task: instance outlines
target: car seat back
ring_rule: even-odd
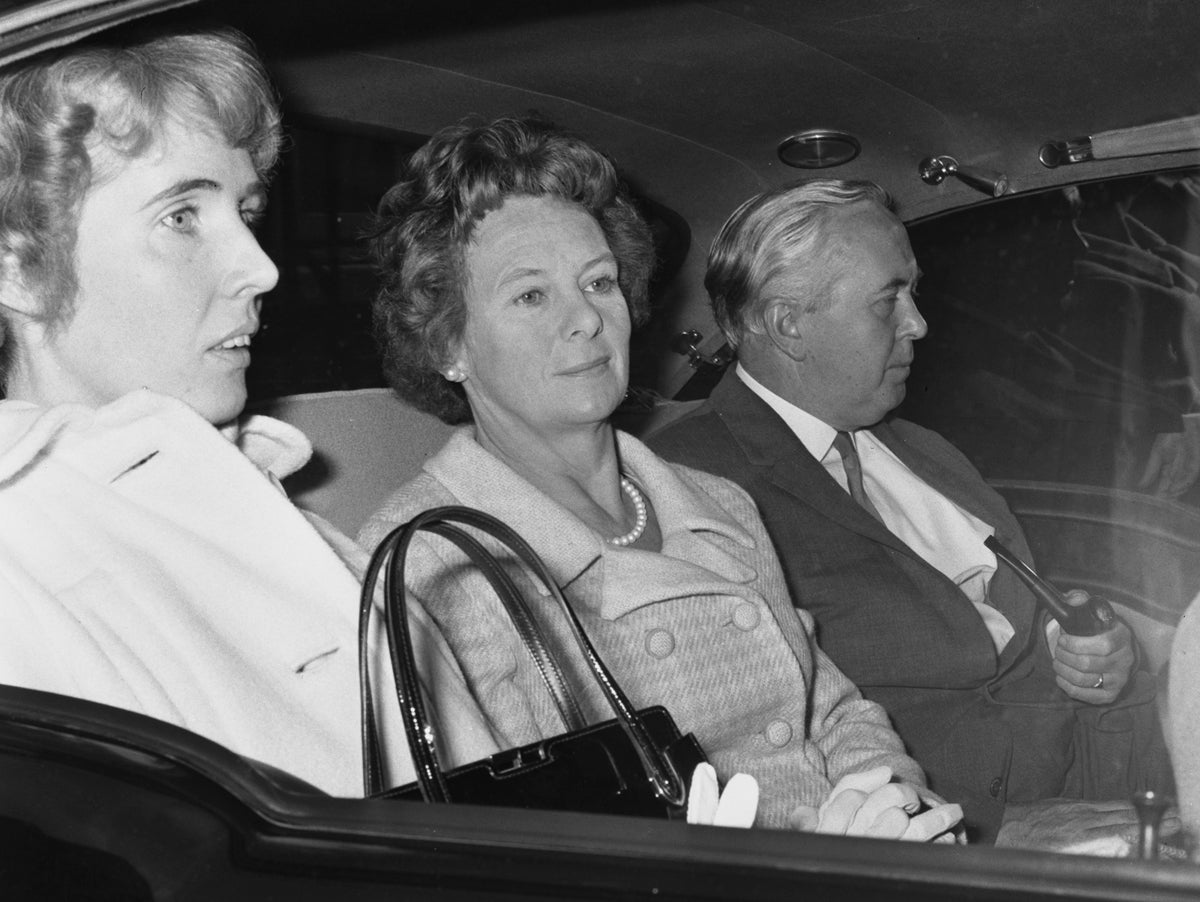
[[[431,415],[417,410],[386,388],[361,389],[285,396],[253,404],[249,412],[273,417],[301,429],[314,445],[314,458],[303,470],[284,481],[290,497],[298,506],[318,514],[352,538],[388,495],[419,472],[424,462],[442,447],[454,429]],[[697,406],[700,402],[662,401],[646,411],[621,411],[613,419],[621,429],[644,436]]]
[[[277,398],[254,405],[250,412],[272,416],[296,427],[306,434],[314,446],[314,457],[307,466],[284,482],[290,497],[299,506],[321,516],[353,538],[365,521],[396,488],[416,475],[425,461],[442,447],[454,428],[400,400],[389,388],[366,389],[295,395]]]

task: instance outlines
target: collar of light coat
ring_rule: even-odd
[[[720,537],[748,549],[755,549],[755,539],[700,485],[705,478],[735,494],[738,490],[724,481],[667,464],[633,436],[617,431],[617,443],[623,469],[641,488],[653,506],[663,538],[662,554],[616,547],[475,442],[472,426],[454,432],[442,451],[425,463],[425,470],[463,504],[490,513],[516,529],[543,559],[563,589],[597,566],[603,578],[599,614],[611,620],[643,605],[673,597],[729,594],[730,583],[745,584],[756,578],[756,570],[710,539]]]
[[[90,453],[75,455],[90,475],[110,482],[157,451],[155,435],[159,428],[194,428],[202,418],[181,401],[140,388],[98,409],[69,403],[45,409],[29,402],[0,400],[0,482],[10,479],[36,458],[60,443],[90,445]],[[257,414],[219,430],[260,469],[281,480],[299,470],[312,458],[312,445],[301,432],[288,424]]]
[[[0,403],[0,468],[18,490],[28,477],[30,490],[3,493],[9,517],[24,504],[54,505],[59,514],[76,503],[66,486],[95,484],[96,492],[82,497],[89,508],[79,521],[61,518],[73,529],[109,524],[126,508],[138,512],[137,523],[162,525],[153,538],[159,566],[175,574],[172,561],[190,562],[199,547],[215,562],[227,553],[239,567],[250,557],[260,558],[264,581],[296,559],[323,589],[305,600],[289,599],[286,618],[255,627],[270,630],[275,657],[290,674],[339,648],[339,642],[354,635],[353,606],[343,615],[328,599],[344,598],[352,604],[357,595],[356,578],[309,528],[297,510],[246,459],[237,446],[182,401],[140,389],[98,408],[70,404],[46,408],[18,402]],[[57,586],[81,580],[103,558],[80,554],[63,558],[63,566],[52,575]],[[237,633],[220,613],[221,606],[241,601],[235,596],[216,596],[204,622],[226,642]],[[220,537],[227,521],[251,522],[259,546]],[[124,535],[88,535],[88,546],[112,553],[118,567]],[[61,534],[48,540],[69,548]],[[277,434],[282,440],[294,431],[288,426]],[[114,610],[123,610],[122,599],[113,598]],[[339,632],[331,631],[332,620],[342,621]],[[140,547],[130,559],[146,559]],[[135,472],[143,478],[130,481],[122,478]]]
[[[281,480],[298,471],[309,462],[313,454],[313,448],[308,438],[298,429],[286,423],[267,416],[255,414],[243,417],[235,424],[224,428],[220,431],[228,438],[261,470]]]

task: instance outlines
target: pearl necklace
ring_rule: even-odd
[[[625,476],[621,476],[620,483],[622,490],[628,495],[635,509],[635,523],[632,529],[626,534],[608,539],[609,543],[615,546],[622,547],[630,545],[637,541],[645,531],[648,521],[648,512],[645,498],[632,481]]]

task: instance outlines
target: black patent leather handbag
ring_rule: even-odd
[[[361,596],[359,630],[359,670],[362,707],[364,791],[370,797],[679,818],[685,816],[688,783],[695,766],[706,758],[692,734],[681,735],[668,711],[659,705],[636,711],[594,649],[579,620],[541,559],[515,531],[488,514],[465,507],[449,506],[428,510],[390,533],[375,551],[365,576]],[[404,576],[405,560],[412,541],[418,532],[428,532],[454,543],[482,573],[505,607],[569,732],[444,771],[437,761],[434,736],[419,686],[408,623]],[[545,586],[568,623],[576,645],[615,714],[612,719],[591,726],[584,723],[578,705],[516,584],[496,559],[465,526],[489,536],[510,551]],[[417,775],[417,782],[386,790],[382,785],[381,755],[368,667],[368,631],[380,574],[384,581],[383,615],[402,719]]]

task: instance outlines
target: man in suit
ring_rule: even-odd
[[[1034,598],[982,543],[991,533],[1027,562],[1031,552],[1011,512],[963,455],[936,434],[887,414],[902,401],[915,343],[927,330],[914,301],[919,269],[887,193],[872,183],[813,180],[756,196],[735,211],[711,248],[706,282],[717,320],[739,358],[702,407],[649,437],[650,446],[669,459],[730,478],[754,496],[778,550],[794,601],[816,616],[820,645],[869,698],[883,705],[937,792],[963,804],[974,838],[1011,844],[1064,846],[1105,835],[1127,834],[1135,820],[1126,795],[1136,787],[1127,756],[1100,751],[1116,778],[1081,765],[1092,752],[1078,737],[1086,709],[1107,710],[1129,683],[1136,658],[1129,630],[1123,623],[1097,637],[1069,637],[1038,613]],[[1122,800],[1111,804],[1061,800],[1108,795]]]

